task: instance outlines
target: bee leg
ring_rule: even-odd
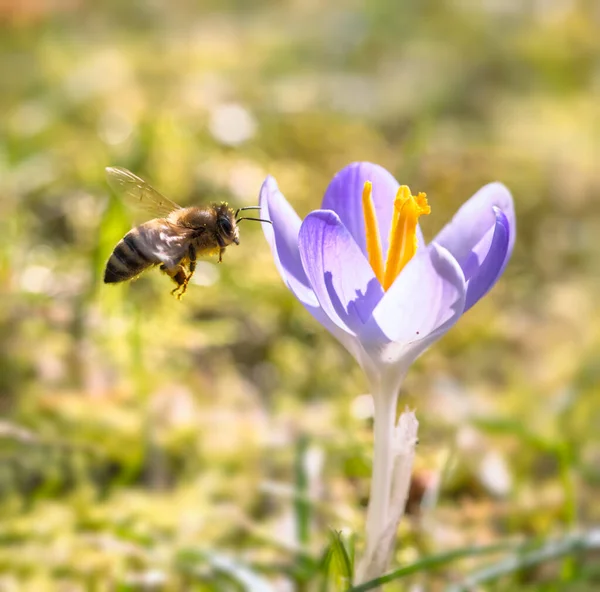
[[[220,263],[222,262],[222,258],[225,251],[225,248],[223,247],[222,246],[219,252],[219,256],[218,263]]]
[[[163,269],[172,279],[177,285],[170,293],[178,299],[181,299],[181,297],[186,290],[187,284],[187,277],[184,269],[181,265],[171,270],[167,268]]]
[[[186,274],[185,268],[180,265],[177,274],[172,278],[178,283],[178,287],[171,292],[179,299],[186,293],[188,284],[194,274],[196,266],[196,250],[194,246],[190,245],[188,253],[189,261],[189,265]]]

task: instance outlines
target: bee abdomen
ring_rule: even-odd
[[[137,229],[133,229],[117,244],[107,263],[104,276],[104,283],[115,283],[125,281],[136,276],[155,262],[145,252],[143,241],[140,240],[140,235]]]

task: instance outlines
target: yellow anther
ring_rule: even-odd
[[[372,197],[372,183],[368,181],[364,184],[362,196],[363,214],[365,226],[366,240],[366,245],[369,262],[379,282],[383,284],[384,273],[382,248],[380,235]]]
[[[401,186],[398,191],[394,203],[394,210],[390,233],[388,251],[382,285],[385,291],[390,287],[400,272],[415,254],[417,247],[417,236],[416,232],[418,218],[422,215],[430,214],[431,210],[424,193],[419,193],[416,197],[412,195],[408,186]]]

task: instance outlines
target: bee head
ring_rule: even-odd
[[[239,230],[235,219],[235,215],[232,209],[227,206],[227,204],[223,203],[217,207],[217,225],[218,233],[226,244],[230,244],[233,242],[239,245]]]

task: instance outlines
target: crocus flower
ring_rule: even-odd
[[[417,219],[431,211],[424,194],[412,195],[408,187],[400,186],[390,173],[378,165],[362,162],[349,165],[336,174],[325,193],[321,209],[311,212],[302,222],[280,191],[274,178],[266,178],[260,193],[261,215],[274,223],[263,228],[282,279],[309,312],[354,355],[365,371],[375,391],[397,389],[409,365],[435,341],[451,328],[463,314],[491,289],[503,271],[511,254],[515,238],[515,220],[512,196],[500,182],[486,185],[461,207],[452,220],[429,245],[425,244]]]
[[[413,195],[407,186],[401,186],[388,171],[378,165],[363,162],[350,164],[335,175],[325,193],[321,209],[313,211],[302,221],[286,200],[272,177],[266,179],[260,191],[261,217],[271,220],[273,225],[262,224],[281,278],[309,312],[352,353],[366,373],[374,399],[375,421],[375,445],[372,488],[367,525],[367,546],[385,530],[392,482],[393,448],[397,394],[404,375],[411,363],[455,324],[461,316],[492,288],[506,267],[515,241],[515,217],[511,193],[500,183],[487,184],[468,200],[429,245],[425,244],[418,222],[420,216],[430,214],[431,209],[424,193]]]

